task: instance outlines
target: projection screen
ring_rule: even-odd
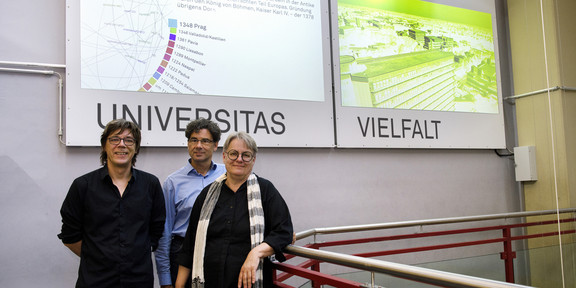
[[[72,146],[99,146],[99,136],[105,124],[112,119],[123,118],[137,122],[143,131],[143,146],[185,146],[184,130],[188,121],[201,117],[216,121],[225,134],[234,131],[246,131],[252,135],[262,147],[330,147],[335,146],[328,2],[312,0],[287,1],[281,0],[256,1],[250,0],[167,0],[124,1],[93,0],[89,1],[67,1],[67,30],[66,125],[65,134],[66,144]]]
[[[143,146],[183,146],[187,144],[183,132],[188,121],[201,117],[216,121],[224,132],[245,131],[252,134],[261,147],[414,148],[453,148],[494,149],[505,147],[504,123],[500,77],[497,27],[494,1],[423,0],[221,0],[115,1],[67,1],[66,144],[72,146],[96,146],[103,127],[110,119],[123,118],[137,122],[143,130]]]
[[[335,91],[337,123],[337,142],[339,147],[441,148],[505,148],[505,140],[497,40],[494,0],[457,1],[453,0],[422,1],[418,0],[375,1],[367,0],[333,0],[332,29],[334,35]]]

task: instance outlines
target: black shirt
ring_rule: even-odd
[[[132,168],[132,177],[122,196],[108,174],[108,170],[105,166],[74,180],[61,208],[62,230],[58,237],[66,244],[82,241],[79,272],[76,287],[153,287],[154,279],[152,267],[151,251],[157,246],[158,240],[162,235],[165,218],[165,207],[163,194],[159,180],[154,175]]]
[[[204,261],[205,287],[210,288],[220,288],[237,287],[239,272],[251,248],[250,235],[250,226],[247,196],[247,183],[245,182],[235,194],[224,183],[218,200],[210,219],[207,235]],[[293,230],[290,214],[287,205],[273,184],[264,178],[258,177],[265,220],[264,241],[274,249],[276,260],[285,261],[282,249],[292,242]],[[205,187],[198,197],[193,207],[189,225],[182,250],[178,258],[178,263],[191,269],[193,258],[195,237],[201,209],[210,186]],[[270,260],[265,258],[263,271],[264,277],[264,287],[272,287],[272,266]]]

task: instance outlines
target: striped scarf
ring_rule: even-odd
[[[204,257],[207,231],[211,215],[219,197],[223,183],[226,179],[226,173],[214,181],[210,187],[202,207],[196,234],[194,250],[192,273],[192,288],[200,288],[204,287]],[[256,176],[253,172],[247,180],[247,190],[248,206],[250,221],[250,225],[251,247],[252,249],[261,244],[264,238],[264,216],[261,198],[260,188]],[[259,288],[263,288],[263,275],[262,271],[263,261],[261,258],[256,275],[256,283],[251,287]]]

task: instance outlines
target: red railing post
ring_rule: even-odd
[[[502,230],[504,239],[503,244],[504,248],[504,252],[501,252],[501,259],[503,259],[505,263],[505,272],[506,282],[511,283],[515,283],[514,276],[514,260],[516,257],[516,252],[512,250],[511,229],[510,227],[507,227]]]
[[[320,262],[316,261],[316,264],[315,264],[310,267],[311,269],[312,270],[316,272],[320,272]],[[321,288],[322,285],[319,283],[312,280],[311,286],[314,288]]]

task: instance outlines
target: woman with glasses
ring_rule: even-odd
[[[225,142],[223,148],[223,160],[227,172],[204,189],[198,197],[191,212],[190,220],[183,246],[178,258],[179,268],[176,284],[176,288],[184,288],[188,276],[192,273],[192,287],[216,287],[220,288],[237,287],[272,287],[272,268],[270,256],[274,256],[277,261],[285,261],[282,249],[292,242],[293,230],[289,209],[278,191],[270,181],[256,175],[252,172],[258,148],[253,138],[245,132],[238,132],[230,135]]]

